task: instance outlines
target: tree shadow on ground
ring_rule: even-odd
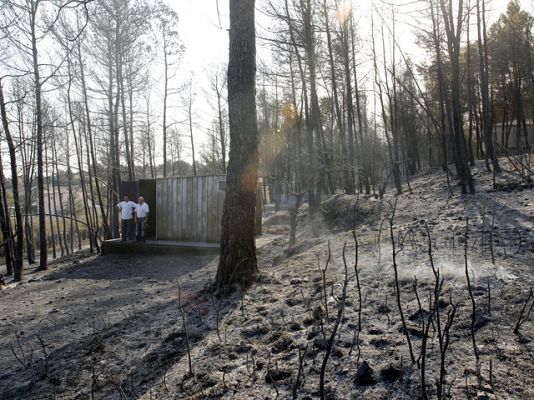
[[[187,341],[176,301],[171,301],[130,316],[112,325],[98,329],[75,341],[50,352],[45,360],[43,356],[30,368],[18,368],[0,377],[0,399],[18,399],[54,398],[54,393],[70,397],[78,397],[84,393],[89,394],[93,393],[94,398],[136,398],[162,382],[169,369],[187,355]],[[216,329],[207,319],[212,305],[208,296],[197,291],[192,293],[182,293],[182,306],[186,314],[187,326],[193,333],[189,335],[189,346],[191,350],[207,335]],[[238,303],[236,302],[229,307],[224,307],[218,316],[222,318]]]
[[[83,263],[74,263],[57,271],[52,272],[43,277],[43,280],[76,279],[111,280],[116,280],[136,278],[156,278],[160,280],[175,280],[185,275],[196,271],[213,261],[219,256],[207,254],[205,255],[181,255],[177,256],[163,255],[150,256],[148,255],[107,255],[101,256]]]
[[[5,373],[0,375],[0,399],[24,399],[55,398],[55,392],[61,397],[74,398],[83,397],[106,398],[137,397],[162,380],[169,369],[188,353],[177,298],[177,280],[183,281],[181,298],[187,321],[187,326],[191,329],[190,344],[191,349],[215,328],[214,320],[215,308],[210,295],[202,292],[206,274],[212,276],[215,256],[155,256],[147,257],[103,256],[70,265],[44,275],[42,281],[17,288],[9,296],[25,296],[30,292],[41,288],[54,293],[61,289],[56,281],[65,285],[79,279],[82,283],[75,283],[76,291],[65,297],[62,314],[40,315],[34,320],[21,319],[25,333],[22,344],[27,352],[34,351],[32,367],[24,368],[18,364],[8,348],[8,339],[16,346],[15,333],[21,326],[6,327],[4,354],[7,359]],[[101,288],[83,284],[87,281],[109,280],[113,292],[98,293]],[[235,306],[230,299],[220,311],[220,319]],[[40,335],[47,343],[46,361],[38,341]],[[118,310],[110,320],[105,321],[106,312]],[[145,306],[129,307],[139,301],[140,295]],[[162,289],[159,295],[154,294],[156,289]],[[100,315],[100,322],[91,324]],[[51,319],[45,325],[43,319]]]

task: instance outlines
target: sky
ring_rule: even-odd
[[[176,10],[180,19],[180,30],[181,38],[186,48],[184,63],[184,68],[201,73],[211,64],[225,62],[228,57],[228,46],[229,0],[167,0],[168,4]],[[413,32],[415,28],[411,25],[416,24],[416,10],[419,6],[410,0],[387,0],[396,5],[399,21],[397,28],[401,43],[405,44],[414,54],[418,49],[413,43]],[[369,24],[369,17],[373,2],[372,0],[353,0],[357,20],[362,30],[370,29]],[[493,20],[506,9],[508,0],[491,0],[488,4],[488,20]],[[260,32],[270,21],[262,14],[261,10],[265,4],[265,0],[256,0],[256,21]],[[521,6],[528,10],[532,9],[532,0],[521,0]],[[375,6],[380,7],[382,1],[374,0]],[[219,6],[220,13],[217,12],[217,2]]]
[[[229,23],[228,0],[219,0],[220,18],[222,27],[219,26],[219,20],[217,10],[216,0],[167,0],[168,4],[179,14],[180,36],[186,48],[183,67],[187,70],[195,71],[200,74],[204,72],[210,65],[222,63],[226,61],[228,57],[228,33],[227,29]]]
[[[199,149],[206,141],[206,131],[214,114],[206,99],[209,86],[207,77],[210,70],[227,62],[228,54],[229,0],[166,0],[169,5],[178,13],[181,39],[186,48],[178,78],[186,80],[191,77],[196,92],[193,108],[196,121],[195,130],[195,138],[200,144]],[[401,0],[388,0],[387,4],[394,4],[397,16],[396,33],[397,39],[406,55],[417,62],[424,60],[424,52],[416,45],[414,33],[419,23],[417,11],[425,1]],[[390,9],[382,0],[352,0],[359,34],[362,38],[369,37],[372,7]],[[267,0],[256,0],[256,18],[257,32],[261,36],[272,24],[262,11]],[[489,25],[505,10],[509,0],[490,0],[487,4],[488,16]],[[260,39],[257,43],[259,59],[268,57],[269,51],[267,44]],[[534,0],[520,0],[521,7],[532,12]],[[362,59],[369,59],[369,54],[361,54]],[[344,0],[338,0],[341,5]],[[473,6],[475,0],[471,0]]]

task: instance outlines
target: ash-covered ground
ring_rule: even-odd
[[[430,170],[412,179],[401,196],[386,195],[382,201],[371,196],[338,195],[325,199],[318,217],[311,223],[307,205],[302,206],[298,216],[297,243],[288,250],[289,214],[283,210],[266,218],[263,236],[258,239],[260,277],[251,289],[220,298],[205,290],[215,275],[217,256],[92,256],[82,253],[54,265],[50,271],[28,274],[26,283],[10,284],[0,292],[0,399],[266,399],[281,398],[316,399],[401,399],[437,398],[439,385],[444,398],[513,399],[534,399],[534,313],[529,315],[534,299],[527,301],[534,282],[534,191],[531,185],[520,183],[511,166],[502,160],[506,171],[496,177],[496,190],[491,189],[493,176],[480,163],[474,170],[478,193],[461,197],[458,187],[449,188],[443,172]],[[395,244],[397,281],[393,264],[391,235]],[[471,291],[466,277],[466,257]],[[440,290],[435,289],[438,272]]]

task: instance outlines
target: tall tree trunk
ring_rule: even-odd
[[[379,90],[379,97],[382,113],[382,117],[384,125],[384,133],[385,133],[392,173],[397,195],[402,194],[402,184],[400,174],[399,162],[398,133],[396,127],[397,114],[396,105],[396,90],[392,94],[389,85],[389,73],[387,65],[385,39],[383,25],[381,30],[383,59],[384,81],[389,104],[387,108],[384,102],[382,84],[379,80],[374,35],[374,21],[372,22],[373,28],[372,37],[373,45],[373,54],[375,74],[375,83]],[[396,77],[394,70],[392,74],[394,86]],[[387,109],[389,109],[389,123],[387,116]]]
[[[87,192],[84,173],[83,164],[83,145],[81,144],[82,138],[81,132],[77,132],[77,131],[73,129],[73,136],[75,143],[78,168],[80,183],[82,194],[84,210],[88,231],[90,248],[90,253],[93,253],[94,249],[93,235],[91,227],[91,217],[87,201]],[[111,187],[110,190],[114,190]]]
[[[444,77],[441,47],[440,33],[438,16],[438,6],[434,5],[434,1],[431,1],[430,8],[432,23],[432,41],[436,55],[437,73],[439,92],[440,124],[441,163],[443,171],[446,172],[448,178],[449,150],[448,152],[449,133],[451,125],[450,120],[450,105],[448,99],[448,93]]]
[[[12,187],[14,212],[15,212],[15,237],[14,260],[14,280],[19,282],[22,278],[23,272],[23,245],[24,241],[23,228],[23,222],[21,208],[19,189],[19,181],[18,172],[16,151],[7,116],[1,80],[0,81],[0,114],[5,135],[8,146],[10,163]]]
[[[131,62],[127,64],[128,70],[127,80],[128,90],[128,95],[129,123],[129,130],[130,138],[129,136],[130,149],[131,165],[131,169],[132,179],[134,180],[136,179],[135,164],[135,154],[134,131],[134,122],[133,99],[133,86],[131,66]]]
[[[494,147],[492,133],[492,120],[490,111],[489,88],[488,58],[486,42],[487,42],[486,33],[485,10],[485,0],[478,0],[477,1],[477,35],[479,55],[480,80],[482,100],[483,116],[483,135],[486,152],[485,155],[491,159],[495,172],[500,172],[500,168]],[[482,9],[480,6],[480,1],[482,1]]]
[[[349,168],[350,164],[346,144],[346,136],[344,126],[343,117],[339,101],[336,73],[331,35],[329,16],[327,5],[327,0],[323,0],[323,12],[324,16],[328,50],[328,57],[330,69],[330,74],[332,90],[332,97],[334,105],[334,113],[338,130],[340,141],[343,145],[341,146],[342,160],[342,167],[345,190],[346,193],[354,193],[354,180]]]
[[[41,93],[42,95],[38,56],[36,26],[37,22],[36,20],[39,2],[32,2],[30,10],[31,38],[35,99],[36,129],[37,174],[39,227],[39,237],[40,255],[39,270],[47,270],[47,249],[46,226],[45,210],[44,187],[44,178],[43,141],[43,115]]]
[[[354,107],[352,97],[352,87],[351,80],[349,31],[348,27],[349,19],[347,17],[343,24],[342,31],[343,61],[345,84],[345,101],[347,112],[347,137],[348,157],[350,169],[349,175],[351,183],[350,188],[350,194],[354,194],[355,190],[355,160],[354,147],[355,143],[354,126]]]
[[[441,9],[447,36],[447,45],[451,66],[451,87],[452,113],[454,133],[454,153],[457,171],[460,182],[462,193],[466,193],[468,187],[471,194],[475,192],[474,181],[468,164],[465,139],[464,134],[460,99],[461,95],[460,78],[460,60],[461,38],[463,19],[463,0],[459,0],[456,19],[453,14],[453,0],[448,0],[447,6],[444,0],[440,0]]]
[[[292,106],[296,115],[295,118],[296,119],[294,133],[296,137],[295,142],[293,147],[294,149],[296,163],[295,174],[295,186],[293,189],[296,191],[303,191],[303,187],[305,188],[306,177],[303,160],[301,139],[302,135],[302,111],[299,111],[296,90],[296,79],[292,61],[291,59],[289,64],[290,70],[291,96]],[[305,101],[303,107],[305,106],[306,100],[306,96],[303,96]],[[305,94],[305,85],[302,90]],[[297,53],[297,60],[300,59]],[[301,66],[299,61],[299,71]],[[290,53],[290,57],[292,58],[292,53]]]
[[[93,247],[99,252],[100,251],[98,241],[98,214],[95,203],[95,197],[93,181],[95,181],[99,178],[96,175],[93,180],[90,164],[89,150],[87,144],[87,132],[84,128],[83,132],[86,145],[86,161],[88,168],[88,178],[89,186],[91,197],[91,207],[87,204],[89,219],[87,222],[90,236],[90,240],[92,240]],[[85,190],[87,194],[87,189],[85,189]]]
[[[55,230],[53,222],[52,205],[52,201],[50,191],[50,183],[49,164],[47,146],[46,140],[44,144],[45,160],[45,173],[47,174],[46,179],[47,202],[48,208],[48,214],[50,234],[52,250],[52,255],[53,259],[57,259],[56,249],[56,245]]]
[[[226,195],[223,212],[220,256],[216,278],[216,287],[221,288],[233,283],[240,283],[242,287],[249,286],[258,270],[257,266],[255,236],[255,217],[258,158],[257,152],[258,140],[255,91],[256,59],[254,14],[255,0],[230,0],[230,46],[228,70],[228,96],[230,131],[230,153],[227,177]]]
[[[14,271],[13,265],[14,263],[13,238],[8,204],[5,177],[4,172],[2,168],[0,168],[0,227],[2,231],[3,247],[6,266],[6,271],[7,275],[13,275]],[[3,165],[1,155],[0,157],[0,165]]]
[[[89,103],[85,79],[84,65],[82,58],[80,45],[78,45],[77,53],[79,64],[81,85],[85,116],[85,123],[86,123],[91,156],[91,162],[94,176],[97,177],[97,164],[92,127],[91,116],[89,107]],[[100,184],[97,178],[95,181],[95,188],[100,209],[100,213],[102,221],[102,226],[104,234],[104,239],[109,239],[112,237],[108,221],[108,216],[106,212]]]
[[[468,1],[467,10],[467,58],[466,65],[467,63],[467,85],[468,107],[468,148],[469,162],[471,166],[475,166],[475,158],[473,144],[473,106],[472,83],[472,73],[471,62],[472,58],[471,54],[470,31],[470,16],[471,12],[470,1]]]
[[[130,141],[128,130],[128,122],[126,113],[124,79],[122,72],[123,65],[122,64],[123,60],[121,55],[117,53],[117,63],[116,67],[117,71],[117,91],[118,100],[120,100],[120,104],[122,117],[122,125],[124,137],[124,141],[125,155],[127,164],[128,180],[132,180],[134,179]]]
[[[360,140],[360,144],[359,148],[360,152],[360,163],[362,166],[361,171],[364,181],[365,193],[370,195],[370,185],[367,148],[368,132],[366,128],[366,122],[364,124],[364,119],[366,120],[366,115],[362,111],[362,103],[359,88],[358,78],[356,65],[357,63],[356,59],[354,23],[353,13],[351,11],[351,39],[352,59],[354,79],[354,91],[356,103],[356,110],[358,122],[358,128]]]
[[[118,97],[114,104],[113,83],[113,65],[110,63],[113,58],[111,44],[108,44],[108,54],[110,62],[108,66],[108,88],[107,93],[109,120],[110,151],[109,155],[111,168],[111,185],[109,186],[108,205],[112,237],[115,238],[119,236],[119,215],[116,205],[119,201],[120,181],[120,160],[119,156],[120,152],[119,147],[117,119],[118,107]]]
[[[54,214],[56,226],[57,234],[57,238],[60,249],[61,257],[65,256],[65,247],[62,241],[61,232],[62,231],[60,225],[58,211],[56,195],[56,185],[57,183],[55,177],[55,167],[54,165],[55,161],[54,154],[54,150],[52,147],[51,154],[51,161],[48,163],[51,164],[51,170],[52,171],[48,172],[50,177],[52,188],[52,198],[54,209]],[[54,147],[54,141],[50,144]],[[51,139],[53,140],[53,134]],[[61,202],[61,195],[60,200]]]
[[[217,108],[218,114],[219,141],[221,148],[221,165],[222,173],[225,174],[227,169],[226,154],[227,150],[226,145],[226,135],[223,117],[222,98],[222,94],[219,88],[218,84],[218,80],[217,80],[216,83]],[[215,78],[218,79],[218,75],[218,73]]]
[[[307,146],[306,159],[304,163],[302,152],[301,138],[302,122],[300,118],[298,120],[297,138],[298,144],[297,148],[299,153],[300,167],[299,172],[301,183],[308,195],[308,201],[313,202],[315,183],[315,175],[314,168],[317,168],[313,161],[313,127],[311,122],[308,95],[307,81],[305,75],[303,61],[299,51],[299,46],[297,43],[289,10],[288,0],[285,0],[284,3],[291,44],[294,50],[297,61],[299,75],[302,85],[302,107],[304,111],[304,115],[306,131],[306,142]],[[293,100],[295,109],[298,110],[295,90],[293,86]],[[294,78],[291,83],[294,85]],[[292,78],[294,74],[292,70]]]
[[[150,172],[152,179],[156,178],[156,172],[153,151],[153,146],[151,126],[150,111],[150,104],[148,99],[147,101],[147,130],[146,135],[147,145],[146,145],[148,153]]]
[[[70,254],[70,250],[68,241],[67,236],[67,225],[65,215],[65,211],[63,202],[63,198],[61,188],[60,176],[58,155],[57,154],[57,144],[54,139],[53,147],[52,152],[53,150],[54,159],[53,168],[55,165],[56,174],[57,194],[58,192],[60,210],[62,219],[62,224],[63,244],[66,254]]]
[[[192,156],[192,161],[193,175],[196,176],[197,174],[195,155],[194,130],[193,132],[192,110],[192,84],[191,82],[190,90],[188,108],[189,127],[190,133],[190,137]]]
[[[398,121],[399,117],[398,112],[397,89],[396,62],[396,47],[393,43],[392,50],[391,70],[392,80],[392,96],[390,89],[387,92],[389,98],[391,113],[390,119],[391,121],[391,133],[393,145],[394,158],[393,173],[397,194],[402,193],[401,178],[401,170],[400,168],[401,164],[399,147],[400,149],[400,127],[398,127]],[[392,22],[393,24],[392,35],[394,42],[396,39],[396,25],[395,20],[394,9],[392,6]],[[384,42],[384,35],[382,35],[383,42],[384,66],[386,68],[386,54]],[[388,85],[387,72],[385,70],[386,86]]]
[[[72,172],[70,162],[70,154],[69,137],[69,133],[67,128],[65,133],[66,137],[66,160],[68,188],[68,192],[69,206],[71,219],[70,232],[70,242],[71,252],[74,252],[74,226],[78,243],[78,250],[82,249],[81,239],[76,208],[75,200],[72,188]]]
[[[164,45],[164,84],[163,107],[163,123],[162,127],[163,135],[163,177],[167,177],[167,110],[168,88],[168,58],[167,51]],[[165,42],[165,35],[164,40]]]

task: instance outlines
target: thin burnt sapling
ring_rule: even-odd
[[[378,266],[380,266],[381,260],[381,244],[382,236],[383,226],[386,220],[387,219],[383,219],[381,222],[378,233],[376,238],[376,242],[375,244],[377,252],[377,262]]]
[[[490,228],[490,232],[489,241],[492,264],[495,265],[494,243],[494,236],[493,238],[495,231],[495,204],[493,207],[491,224]],[[503,241],[504,251],[506,254],[505,244],[504,240]]]
[[[44,364],[44,376],[49,379],[49,355],[47,351],[47,347],[43,338],[39,335],[37,335],[37,338],[43,352],[45,366]]]
[[[182,306],[181,297],[181,289],[180,282],[178,282],[178,306],[180,314],[181,314],[182,322],[188,357],[189,377],[194,377],[193,368],[191,354],[191,349],[188,329],[187,325],[186,316]]]
[[[307,343],[303,351],[299,346],[298,349],[298,365],[297,376],[292,388],[292,398],[295,400],[298,398],[298,393],[303,382],[304,378],[304,363],[305,359],[308,349],[309,344]]]
[[[354,243],[355,248],[354,259],[354,274],[356,281],[356,285],[358,297],[358,331],[361,331],[362,327],[362,310],[363,306],[362,301],[362,294],[360,281],[360,277],[358,265],[359,259],[359,243],[356,231],[356,208],[357,202],[356,202],[353,209],[353,214],[352,235]]]
[[[222,340],[220,332],[220,313],[222,306],[222,297],[218,295],[218,301],[216,301],[214,292],[210,290],[209,292],[210,294],[210,299],[215,312],[216,333],[218,338],[221,343],[223,341]],[[209,287],[213,287],[212,286],[211,278],[209,282]]]
[[[446,352],[444,352],[444,336],[441,324],[441,320],[439,303],[444,280],[441,276],[440,270],[436,268],[434,261],[432,240],[428,224],[425,225],[427,236],[427,252],[430,264],[434,277],[434,288],[433,292],[434,298],[432,311],[435,316],[435,328],[434,328],[438,335],[438,339],[440,354],[440,370],[439,379],[437,384],[438,394],[438,398],[441,399],[443,392],[443,384],[445,377],[445,360]]]
[[[358,300],[358,315],[357,330],[355,330],[353,340],[350,347],[349,356],[352,354],[353,348],[355,344],[357,347],[358,353],[356,362],[358,363],[361,354],[360,339],[360,335],[362,328],[362,310],[363,306],[361,285],[360,281],[359,258],[359,244],[358,237],[356,232],[357,206],[357,200],[354,205],[353,210],[353,214],[352,235],[354,243],[355,248],[354,259],[354,274],[356,281],[356,285]]]
[[[440,308],[442,303],[441,296],[444,280],[439,269],[435,266],[433,251],[432,240],[428,224],[425,224],[427,239],[427,253],[429,261],[434,277],[433,300],[430,298],[429,302],[432,315],[432,319],[429,321],[438,336],[439,352],[439,377],[436,382],[438,400],[445,397],[446,367],[446,361],[450,340],[450,331],[459,306],[458,303],[453,303],[451,295],[449,301],[450,307],[447,313],[447,318],[444,325],[442,324]]]
[[[390,215],[388,219],[390,232],[390,236],[392,248],[392,263],[394,274],[394,281],[396,293],[396,297],[398,309],[400,315],[402,326],[403,331],[406,337],[411,360],[414,365],[416,363],[411,340],[407,325],[402,307],[402,303],[398,273],[397,256],[402,249],[402,245],[398,251],[395,238],[394,231],[394,221],[397,203],[397,198],[392,206],[391,204],[391,211]]]
[[[30,368],[33,364],[33,348],[30,347],[30,352],[28,356],[27,356],[21,343],[20,336],[17,331],[15,334],[16,342],[17,346],[17,350],[10,342],[9,347],[12,353],[16,359],[21,365],[25,369]]]
[[[275,369],[271,369],[271,359],[269,355],[269,358],[267,368],[267,373],[265,378],[267,383],[272,383],[276,393],[276,397],[280,397],[280,394],[277,382],[278,375],[279,371],[278,369],[278,365],[275,361]]]
[[[91,400],[93,400],[95,399],[95,395],[97,384],[97,376],[95,368],[95,361],[96,360],[92,359],[91,378]]]
[[[337,332],[340,326],[346,303],[347,297],[347,289],[350,278],[348,271],[348,267],[346,257],[346,241],[343,247],[343,253],[344,277],[341,296],[338,300],[338,310],[336,319],[331,333],[326,343],[326,352],[322,362],[320,376],[319,395],[321,399],[325,399],[325,376],[327,364],[333,348]]]
[[[329,322],[328,297],[327,288],[327,283],[326,276],[327,272],[331,259],[331,252],[330,241],[328,241],[328,253],[324,268],[321,268],[320,263],[320,259],[318,255],[317,260],[317,264],[319,271],[321,275],[322,283],[322,302],[325,310],[326,320],[328,324]]]
[[[517,321],[514,327],[514,331],[513,331],[516,335],[520,335],[520,330],[522,326],[530,317],[531,312],[534,307],[534,297],[533,288],[530,288],[530,290],[526,300],[525,301],[523,305]],[[525,313],[526,310],[531,299],[532,299],[532,303],[530,305],[526,314]]]
[[[458,303],[454,304],[452,300],[452,296],[450,296],[449,301],[451,307],[447,313],[447,318],[445,322],[445,326],[443,328],[443,335],[441,339],[442,345],[443,346],[440,350],[440,372],[439,381],[437,382],[438,394],[438,399],[442,399],[447,395],[444,393],[446,377],[446,370],[445,363],[446,357],[450,342],[450,333],[453,322],[458,310],[459,305]]]
[[[471,318],[470,331],[473,349],[475,357],[475,364],[477,377],[477,381],[478,389],[482,389],[482,382],[479,350],[476,341],[475,331],[476,331],[475,324],[476,326],[477,310],[476,303],[472,288],[468,264],[468,245],[469,223],[469,217],[466,217],[466,224],[464,236],[464,262],[466,279],[467,283],[467,287],[471,304]]]
[[[491,284],[490,277],[487,277],[487,308],[486,313],[487,311],[488,316],[491,316],[492,307],[491,306],[492,297],[491,296]]]
[[[421,382],[422,396],[424,400],[428,399],[426,384],[426,375],[427,353],[427,346],[429,335],[429,331],[432,324],[433,312],[429,312],[425,321],[425,313],[421,303],[418,291],[417,279],[414,275],[414,280],[413,287],[417,302],[418,306],[418,315],[421,321],[423,335],[421,349],[419,357],[417,361],[419,367],[421,371]],[[432,296],[429,296],[429,310],[433,310],[432,300]]]

